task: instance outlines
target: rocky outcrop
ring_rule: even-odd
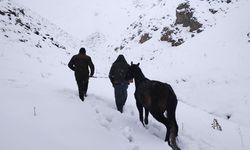
[[[30,10],[23,7],[11,1],[3,0],[0,4],[0,33],[8,40],[12,41],[16,41],[28,44],[31,46],[34,46],[38,48],[43,48],[46,44],[46,46],[55,47],[65,50],[68,48],[74,47],[79,44],[77,40],[73,40],[74,38],[55,25],[49,22],[45,19],[34,13]]]
[[[184,3],[183,3],[178,6],[176,10],[176,18],[175,25],[180,24],[182,24],[184,28],[185,27],[190,27],[190,30],[188,31],[192,32],[195,31],[199,32],[201,31],[200,29],[202,26],[202,24],[198,22],[196,18],[194,16],[193,18],[194,10],[193,8],[190,8],[190,6],[188,2]]]
[[[149,34],[150,33],[146,33],[142,35],[139,41],[140,44],[141,42],[141,44],[147,41],[152,38]]]
[[[183,42],[184,44],[184,40],[181,38],[173,39],[173,34],[176,34],[175,30],[173,30],[167,27],[165,27],[164,29],[163,27],[162,33],[161,31],[162,35],[160,39],[161,41],[165,41],[170,42],[172,46],[178,46],[182,44]]]
[[[152,9],[155,11],[148,11],[140,14],[137,19],[128,26],[125,35],[123,36],[119,45],[113,46],[115,51],[122,50],[131,49],[134,45],[134,43],[144,45],[146,42],[154,40],[154,43],[159,41],[163,41],[172,45],[170,46],[178,46],[182,44],[189,39],[194,37],[201,32],[207,28],[211,27],[216,24],[216,17],[220,14],[225,14],[229,11],[231,6],[239,0],[203,0],[195,2],[189,0],[185,0],[185,2],[177,4],[177,7],[170,6],[167,1],[161,1],[157,4],[153,5]],[[175,9],[175,11],[168,13],[168,8]],[[158,13],[156,8],[160,8]]]

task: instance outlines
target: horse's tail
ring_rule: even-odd
[[[172,87],[170,86],[172,85],[169,85],[169,89],[171,93],[171,94],[177,101],[177,97]]]
[[[169,146],[171,146],[173,150],[180,150],[180,149],[177,144],[176,139],[176,138],[178,135],[178,125],[176,121],[176,113],[177,101],[178,103],[177,97],[173,89],[170,84],[169,86],[167,83],[167,85],[169,90],[170,98],[172,103],[172,107],[171,105],[169,112],[167,112],[168,116],[167,114],[168,118],[170,127],[169,141],[168,142]]]
[[[165,84],[167,88],[167,90],[171,100],[173,108],[174,108],[174,113],[176,110],[177,104],[178,102],[177,97],[172,87],[170,86],[172,85],[167,84],[166,82]]]
[[[169,146],[171,146],[173,150],[181,150],[178,146],[176,142],[177,133],[176,135],[177,131],[177,130],[176,126],[172,126],[170,129],[169,141],[168,142]]]

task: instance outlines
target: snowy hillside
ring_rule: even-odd
[[[67,1],[63,2],[59,0],[55,0],[51,2],[48,0],[31,2],[28,0],[20,0],[26,5],[32,8],[73,34],[83,40],[88,47],[89,44],[91,48],[96,48],[97,46],[93,47],[93,43],[88,40],[90,38],[95,38],[99,39],[99,43],[98,48],[110,51],[125,49],[130,50],[137,46],[143,49],[140,43],[144,44],[151,41],[153,43],[161,41],[166,44],[168,48],[170,45],[177,46],[195,36],[199,33],[214,26],[222,17],[226,16],[229,11],[234,8],[239,7],[240,3],[238,0],[199,0],[195,1],[179,0],[150,0],[130,0],[126,1],[120,0],[117,1],[111,0],[102,1],[94,0],[90,3],[87,1],[76,0],[69,3]],[[152,52],[155,50],[144,50]],[[48,3],[52,5],[47,6]],[[50,8],[45,10],[44,8]]]
[[[39,48],[43,48],[43,44],[50,47],[54,46],[66,50],[66,48],[70,48],[78,46],[79,42],[67,33],[61,29],[49,22],[45,19],[36,14],[30,10],[20,6],[21,5],[14,4],[10,1],[5,0],[1,1],[0,5],[1,25],[0,23],[1,31],[1,35],[13,42],[20,42],[27,43],[31,46],[35,46]]]
[[[8,0],[0,0],[0,123],[0,150],[69,150],[87,149],[96,150],[105,149],[118,150],[161,150],[172,149],[164,141],[166,128],[149,115],[149,125],[143,127],[139,121],[138,114],[133,96],[134,84],[129,85],[129,96],[122,115],[116,110],[113,93],[113,88],[106,77],[112,62],[114,61],[118,54],[123,53],[128,61],[139,62],[143,72],[148,78],[165,82],[171,84],[178,98],[177,117],[179,128],[178,144],[182,150],[250,150],[250,108],[250,91],[250,71],[249,67],[250,45],[250,19],[248,13],[250,6],[250,0],[236,1],[222,0],[190,1],[189,6],[195,10],[193,14],[202,25],[202,32],[189,32],[190,28],[176,25],[180,30],[179,35],[186,41],[177,47],[172,47],[170,43],[160,40],[162,28],[175,23],[176,8],[185,1],[154,0],[149,2],[145,0],[124,0],[87,1],[77,0],[73,2],[56,0],[52,2],[48,0],[39,0],[35,1],[23,0],[14,1]],[[84,102],[80,102],[73,73],[66,65],[73,54],[77,53],[81,46],[85,46],[95,65],[97,78],[91,78],[89,88],[88,96]],[[131,39],[129,38],[139,30],[143,30],[140,35],[147,32],[153,38],[141,44],[139,35],[125,44],[122,50],[114,50],[123,44],[123,39]],[[130,26],[142,22],[141,26]],[[159,30],[150,30],[155,26]],[[74,34],[77,38],[70,36]],[[82,42],[76,39],[80,38]]]

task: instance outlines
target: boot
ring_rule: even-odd
[[[83,95],[79,95],[80,98],[83,102],[84,100],[84,96]]]

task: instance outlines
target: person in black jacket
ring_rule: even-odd
[[[92,77],[94,73],[94,65],[91,59],[92,58],[87,55],[86,56],[86,52],[85,48],[81,48],[79,51],[79,54],[73,56],[69,62],[68,65],[69,68],[75,72],[75,78],[78,86],[79,96],[82,101],[84,101],[84,97],[88,96],[87,95],[88,85],[89,77]],[[90,71],[89,73],[89,69],[90,67]]]
[[[118,57],[112,65],[109,74],[109,78],[114,88],[115,100],[117,108],[118,111],[123,112],[123,107],[125,104],[127,97],[127,90],[129,83],[129,81],[125,80],[125,76],[128,68],[129,68],[129,65],[125,59],[123,55],[119,55]]]

